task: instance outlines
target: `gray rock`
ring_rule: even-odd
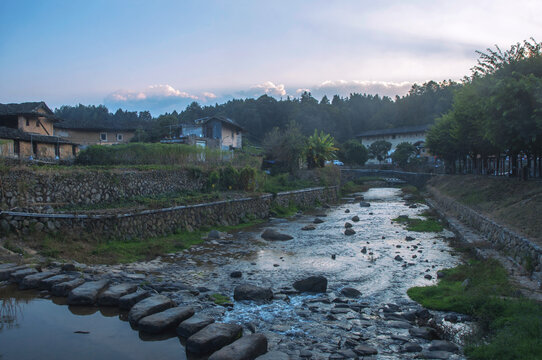
[[[220,232],[216,230],[211,230],[208,235],[208,239],[220,239]]]
[[[430,280],[432,279],[432,276],[428,274],[425,274],[424,277],[425,279]]]
[[[273,291],[269,288],[260,287],[248,284],[243,284],[235,287],[234,292],[234,299],[237,301],[243,300],[262,301],[269,301],[273,299]]]
[[[370,346],[362,344],[357,346],[353,349],[358,355],[363,356],[375,355],[378,353],[377,349],[374,348]]]
[[[350,213],[350,211],[351,210],[347,209],[346,208],[345,213]]]
[[[75,279],[78,276],[74,274],[59,274],[54,276],[45,278],[39,281],[38,284],[38,289],[43,290],[51,290],[52,286]]]
[[[423,348],[418,344],[410,342],[407,343],[402,346],[402,351],[405,352],[418,352],[422,351]]]
[[[346,287],[341,290],[341,294],[346,297],[351,298],[356,298],[361,296],[362,295],[360,291],[354,288],[348,287]]]
[[[275,241],[285,241],[293,239],[293,237],[287,234],[280,233],[275,230],[270,229],[266,229],[261,235],[262,238],[266,240]]]
[[[346,222],[344,226],[346,228],[350,228],[354,226],[350,223],[348,222]]]
[[[371,206],[370,203],[363,201],[360,202],[360,207],[369,207]]]
[[[278,351],[272,351],[270,352],[269,352],[264,355],[257,357],[256,360],[290,360],[290,358],[288,354]]]
[[[366,254],[367,253],[367,249],[365,245],[361,250],[361,253]]]
[[[134,292],[137,290],[137,285],[129,283],[123,283],[119,284],[113,285],[106,290],[98,296],[98,305],[103,306],[119,306],[119,300],[121,297]]]
[[[76,269],[75,265],[72,263],[66,263],[61,266],[62,271],[66,271],[67,272],[71,271],[75,271]]]
[[[72,280],[55,284],[51,287],[51,293],[55,296],[60,296],[67,297],[71,290],[79,286],[85,282],[84,279],[79,277]]]
[[[242,272],[240,271],[234,271],[230,273],[230,277],[235,278],[241,278],[242,276]]]
[[[67,303],[70,305],[92,305],[96,302],[99,292],[109,285],[109,280],[103,279],[104,280],[86,282],[79,286],[75,288],[69,293]]]
[[[444,360],[449,359],[451,355],[454,355],[452,353],[443,351],[431,351],[425,350],[420,353],[419,353],[418,357],[425,359],[439,359]]]
[[[307,225],[300,229],[304,231],[309,231],[314,230],[317,228],[313,225],[309,224],[310,225]]]
[[[9,281],[13,283],[19,283],[27,276],[38,273],[37,269],[31,268],[24,268],[17,271],[11,273],[9,277]]]
[[[439,339],[439,337],[435,329],[428,327],[421,327],[419,328],[413,328],[409,329],[409,333],[411,336],[425,339],[430,340]]]
[[[266,353],[268,344],[267,339],[263,334],[250,334],[243,337],[224,347],[209,357],[209,360],[252,360]]]
[[[360,220],[359,216],[355,215],[357,216],[352,217],[351,220],[351,221],[355,222],[359,222]]]
[[[134,305],[131,309],[128,315],[128,319],[130,324],[134,325],[138,323],[141,319],[148,316],[165,310],[175,306],[175,303],[169,298],[165,296],[161,295],[156,295],[142,300]]]
[[[52,270],[50,271],[43,272],[30,275],[29,275],[22,279],[22,280],[19,284],[19,289],[23,290],[28,289],[33,289],[38,287],[39,283],[41,280],[49,278],[57,274],[58,274],[58,270]]]
[[[388,326],[392,328],[396,328],[407,329],[411,328],[412,326],[409,322],[405,321],[395,320],[393,320],[388,322]]]
[[[16,272],[28,268],[25,266],[16,266],[13,264],[4,264],[3,263],[4,267],[0,268],[0,281],[4,281],[9,279],[11,274]]]
[[[405,239],[407,241],[411,241],[415,240],[415,238],[410,236],[406,236]]]
[[[356,233],[352,228],[347,228],[344,232],[344,234],[348,236],[353,235]]]
[[[198,355],[210,354],[233,342],[242,336],[242,327],[236,324],[222,323],[214,323],[207,326],[195,334],[189,337],[186,342],[186,348],[187,352]]]
[[[314,224],[320,224],[324,222],[325,221],[319,218],[315,218],[313,221]]]
[[[125,295],[119,298],[119,309],[124,310],[130,310],[134,305],[142,300],[147,298],[151,296],[151,294],[147,291],[142,291],[144,290],[140,291],[137,291],[133,293]]]
[[[323,276],[310,276],[310,277],[294,282],[293,287],[297,290],[301,292],[312,292],[317,293],[321,292],[325,293],[327,290],[327,279]]]
[[[459,320],[457,315],[455,314],[447,314],[444,318],[444,320],[448,321],[452,323],[457,323],[458,321]]]
[[[180,336],[184,338],[188,338],[202,329],[207,326],[215,322],[216,321],[212,318],[199,315],[195,315],[181,322],[177,328],[176,332]]]
[[[403,261],[403,259],[400,255],[396,255],[394,259],[397,261]]]
[[[430,345],[428,349],[430,351],[441,351],[452,352],[456,352],[460,349],[453,343],[448,341],[442,340],[433,340]]]
[[[145,317],[140,320],[137,325],[139,330],[150,333],[160,333],[166,330],[176,327],[178,324],[194,315],[194,308],[187,306],[175,307]]]

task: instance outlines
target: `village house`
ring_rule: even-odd
[[[182,143],[186,144],[212,148],[219,148],[223,150],[238,149],[242,148],[242,134],[243,128],[232,119],[222,116],[211,116],[197,119],[191,124],[182,124],[177,127],[177,134],[172,133],[171,136],[161,141],[163,143]]]
[[[0,157],[20,159],[42,160],[65,160],[74,158],[77,154],[78,148],[74,142],[54,135],[54,128],[55,124],[62,120],[56,118],[52,110],[43,102],[27,102],[23,103],[0,104]]]
[[[431,154],[426,151],[425,146],[426,133],[430,126],[431,125],[420,125],[418,126],[403,127],[391,129],[372,130],[361,133],[356,137],[361,140],[362,144],[368,148],[371,144],[377,141],[382,140],[390,142],[392,145],[389,155],[391,155],[395,150],[398,144],[405,142],[413,144],[418,150],[421,157],[432,158]],[[374,159],[371,159],[366,163],[371,164],[378,164],[378,160]]]
[[[55,125],[55,135],[78,144],[83,148],[90,145],[111,145],[128,143],[135,136],[136,128],[118,125],[107,125],[101,126],[81,124],[71,124],[68,122],[60,122]]]

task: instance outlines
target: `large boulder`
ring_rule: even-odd
[[[278,231],[271,229],[266,229],[261,235],[262,238],[266,240],[273,241],[285,241],[293,239],[293,237],[287,234],[279,233]]]
[[[110,280],[104,279],[103,280],[86,282],[74,289],[69,293],[67,303],[70,305],[92,305],[96,302],[98,295],[104,288],[108,286]]]
[[[357,298],[361,296],[362,295],[360,291],[354,288],[348,287],[346,287],[341,290],[341,294],[346,297],[351,298]]]
[[[51,290],[51,289],[54,285],[73,280],[73,279],[77,278],[77,275],[71,274],[60,274],[49,277],[42,279],[38,282],[38,289],[43,290]]]
[[[118,306],[120,298],[125,295],[135,292],[137,289],[137,285],[129,283],[122,283],[111,286],[101,294],[99,295],[98,300],[98,305],[103,306]]]
[[[184,306],[182,307],[174,307],[158,313],[144,317],[139,321],[138,326],[139,330],[150,333],[160,333],[171,328],[175,328],[178,324],[194,315],[194,309],[189,306]]]
[[[227,323],[214,323],[207,326],[195,334],[189,337],[186,342],[186,348],[187,352],[197,355],[203,355],[212,353],[233,342],[242,336],[242,328],[240,325]]]
[[[248,284],[243,284],[235,287],[234,292],[234,299],[237,301],[243,300],[262,301],[269,301],[273,299],[273,293],[270,288],[260,287]]]
[[[321,293],[319,292],[325,293],[327,290],[327,279],[323,276],[310,276],[310,277],[303,279],[294,282],[293,287],[297,290],[301,292],[308,292]]]
[[[130,324],[134,325],[138,323],[144,317],[166,310],[176,305],[170,298],[162,295],[154,295],[156,296],[149,297],[139,302],[132,307],[128,315],[128,319]]]
[[[214,318],[207,317],[200,315],[195,315],[181,322],[177,328],[176,331],[178,335],[184,338],[187,338],[191,336],[204,328],[209,325],[215,322]]]
[[[232,343],[219,350],[209,357],[209,360],[252,360],[261,355],[266,354],[268,345],[267,338],[262,334],[253,334],[244,336]]]

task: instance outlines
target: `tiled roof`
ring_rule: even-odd
[[[26,141],[34,141],[40,143],[50,143],[71,144],[75,144],[59,137],[54,136],[38,135],[25,132],[18,129],[11,128],[0,126],[0,139],[10,139]]]

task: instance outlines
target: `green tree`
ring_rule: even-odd
[[[307,145],[305,150],[307,162],[309,168],[324,167],[326,161],[334,159],[336,157],[336,153],[338,149],[334,146],[334,139],[330,134],[326,134],[322,131],[318,135],[318,130],[314,129],[314,134],[307,139]]]
[[[389,152],[392,146],[393,145],[389,142],[384,140],[374,141],[368,148],[369,156],[370,158],[374,159],[376,158],[379,162],[380,163],[387,158]]]
[[[411,159],[416,155],[417,151],[416,147],[412,144],[407,142],[403,142],[398,144],[395,150],[392,154],[391,157],[394,163],[398,164],[399,166],[404,167],[408,164]]]
[[[295,173],[299,169],[301,160],[303,156],[303,152],[305,148],[306,139],[302,134],[299,128],[295,122],[290,122],[285,130],[281,130],[277,127],[276,127],[266,134],[263,143],[265,158],[271,160],[279,161],[279,168],[290,173]]]
[[[338,154],[339,159],[345,163],[352,164],[360,165],[364,165],[368,159],[368,152],[366,147],[360,142],[356,140],[352,139],[342,144],[339,149]]]

